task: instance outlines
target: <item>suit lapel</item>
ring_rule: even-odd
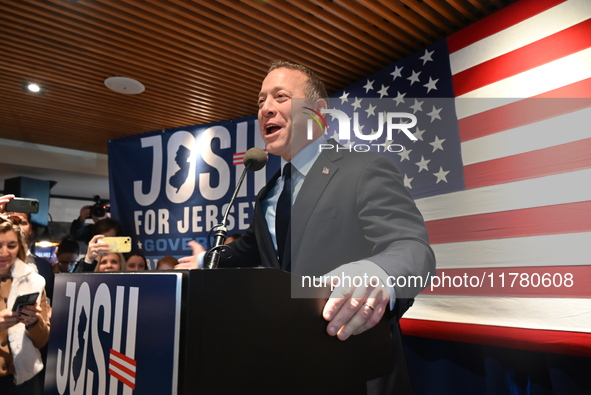
[[[331,150],[332,151],[322,151],[310,170],[300,190],[292,208],[292,218],[290,230],[291,230],[291,235],[290,239],[291,245],[300,246],[305,229],[309,221],[313,211],[329,183],[339,169],[335,162],[343,156],[339,153]],[[297,261],[298,249],[294,248],[291,253],[292,262]]]

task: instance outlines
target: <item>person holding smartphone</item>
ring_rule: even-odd
[[[49,329],[48,308],[45,291],[45,280],[23,261],[26,257],[26,245],[19,226],[21,221],[20,217],[0,215],[0,386],[3,394],[10,394],[27,395],[35,393],[35,379],[38,373],[43,369],[43,365],[40,350],[47,342],[49,337]]]

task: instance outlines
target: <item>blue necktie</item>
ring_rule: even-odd
[[[286,252],[286,245],[290,223],[291,211],[292,189],[292,183],[291,176],[292,168],[291,163],[288,163],[284,166],[283,171],[284,182],[283,189],[278,200],[276,211],[275,226],[279,261],[282,265],[285,254],[290,254],[289,247]]]

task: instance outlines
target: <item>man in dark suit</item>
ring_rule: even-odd
[[[424,280],[434,271],[435,258],[428,244],[427,232],[422,217],[403,184],[401,176],[390,159],[373,153],[358,153],[340,149],[331,141],[332,149],[327,149],[321,128],[315,124],[312,139],[307,136],[304,108],[318,111],[327,107],[325,86],[312,71],[303,66],[284,61],[274,62],[260,88],[258,117],[261,133],[269,153],[280,156],[288,163],[283,174],[276,174],[258,195],[252,224],[240,239],[232,243],[232,256],[223,257],[220,266],[244,266],[260,264],[308,276],[326,275],[365,279],[359,287],[345,285],[335,288],[324,309],[323,316],[328,321],[327,332],[343,340],[372,328],[390,308],[396,366],[392,377],[372,381],[368,386],[369,394],[411,393],[401,341],[398,320],[427,282],[416,281],[410,286],[397,287],[393,280],[420,276]],[[282,242],[281,223],[276,223],[283,189],[288,182],[291,187],[292,214],[287,240]],[[200,251],[200,246],[193,244],[195,254]],[[366,281],[375,278],[380,281]]]

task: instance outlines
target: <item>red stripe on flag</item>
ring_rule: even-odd
[[[591,334],[578,332],[547,330],[536,330],[532,329],[457,323],[410,319],[401,318],[400,322],[401,330],[404,335],[416,336],[478,344],[486,344],[496,346],[522,349],[585,356],[591,356]]]
[[[466,189],[470,189],[499,184],[569,172],[583,169],[591,168],[591,138],[560,145],[506,157],[468,165],[464,167],[464,173]]]
[[[586,232],[591,231],[591,201],[581,202],[508,211],[475,215],[431,221],[426,222],[431,244],[435,244],[494,239],[568,233]]]
[[[591,266],[584,266],[555,266],[482,268],[446,269],[438,269],[436,278],[432,278],[431,285],[420,293],[426,295],[490,296],[517,297],[562,298],[591,298]]]
[[[591,19],[564,30],[505,54],[458,73],[452,77],[455,95],[459,96],[471,91],[546,64],[553,61],[591,47]]]
[[[110,375],[114,377],[132,389],[135,389],[135,383],[132,382],[128,380],[127,379],[111,369],[108,370],[108,371]]]
[[[529,124],[589,107],[591,106],[591,78],[589,78],[545,93],[534,97],[495,108],[491,110],[464,118],[458,121],[460,136],[462,142],[482,137],[506,130]],[[489,100],[499,100],[497,99],[485,99]]]
[[[451,35],[447,40],[450,54],[476,42],[526,20],[553,7],[566,1],[567,0],[522,0],[508,7],[503,9],[490,16],[463,29],[459,32]]]
[[[134,366],[137,366],[137,361],[113,349],[110,349],[110,354],[115,356],[128,363]]]

